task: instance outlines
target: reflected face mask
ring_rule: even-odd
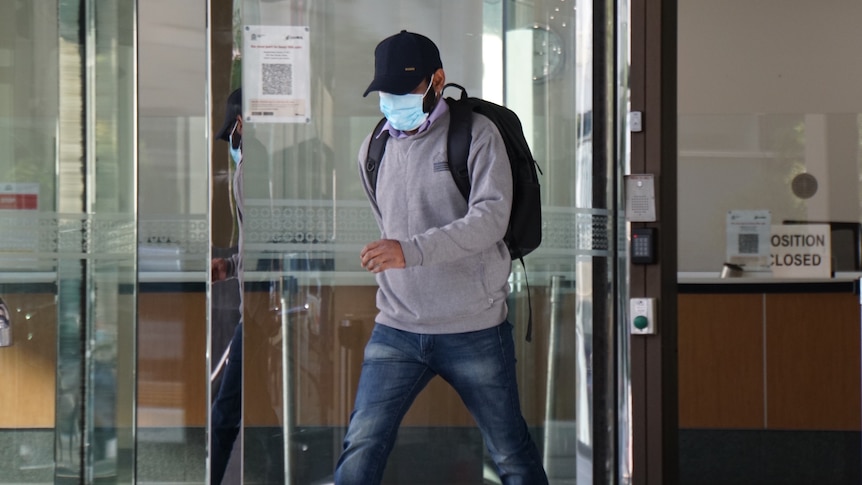
[[[387,119],[390,125],[394,128],[401,131],[410,131],[418,128],[428,117],[429,113],[424,112],[423,107],[423,100],[430,90],[433,84],[430,82],[424,94],[412,94],[396,95],[379,91],[380,103],[380,110]]]
[[[239,164],[242,160],[242,156],[241,139],[239,139],[235,145],[234,140],[234,133],[235,135],[237,125],[235,123],[234,127],[229,136],[229,145],[230,155],[235,164]]]

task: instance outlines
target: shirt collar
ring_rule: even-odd
[[[419,127],[414,135],[426,131],[430,126],[430,125],[442,116],[448,111],[448,103],[441,97],[427,119]],[[403,131],[393,128],[387,120],[380,132],[388,130],[391,136],[395,138],[405,138],[411,135]]]

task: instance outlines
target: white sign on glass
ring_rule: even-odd
[[[245,26],[243,30],[243,117],[247,122],[268,123],[306,123],[310,121],[310,76],[309,29],[305,26]]]
[[[726,262],[742,266],[745,271],[770,271],[770,241],[771,213],[767,210],[732,210],[727,212],[726,225]]]

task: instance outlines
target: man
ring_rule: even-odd
[[[382,41],[375,49],[375,76],[364,95],[379,90],[380,108],[387,120],[382,130],[389,130],[390,138],[380,167],[375,194],[365,185],[382,237],[361,249],[361,266],[375,274],[378,283],[376,324],[366,348],[356,399],[335,474],[336,485],[379,485],[401,421],[416,396],[435,375],[439,375],[455,389],[475,419],[504,484],[546,485],[547,479],[537,447],[530,436],[519,406],[512,326],[507,320],[507,296],[511,259],[504,241],[512,200],[512,178],[503,140],[490,119],[475,115],[468,166],[472,186],[469,202],[460,194],[447,165],[446,148],[449,114],[446,102],[441,100],[445,77],[437,46],[425,36],[403,31]],[[366,138],[359,152],[359,168],[363,171],[368,145],[372,134]]]
[[[243,178],[242,172],[243,153],[242,130],[242,95],[240,88],[231,93],[227,100],[224,124],[217,133],[215,138],[229,142],[230,157],[235,165],[233,184],[238,235],[238,251],[229,258],[213,258],[211,265],[211,278],[213,283],[233,277],[237,278],[239,285],[238,305],[240,318],[226,353],[216,356],[220,359],[216,372],[223,366],[223,376],[211,412],[212,427],[211,450],[211,484],[216,485],[221,483],[239,430],[242,412],[242,355],[243,345],[242,314],[242,295],[243,281],[242,260]]]

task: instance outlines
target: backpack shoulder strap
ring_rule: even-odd
[[[378,170],[384,154],[386,145],[389,137],[389,131],[381,131],[387,120],[384,116],[378,123],[372,132],[368,147],[364,171],[364,175],[370,187],[372,195],[376,197],[376,186]]]
[[[451,173],[455,182],[465,199],[469,199],[470,189],[470,180],[467,165],[472,138],[472,129],[473,115],[472,108],[469,103],[466,90],[458,84],[450,83],[443,88],[451,86],[461,89],[460,99],[446,98],[450,113],[450,122],[447,141],[447,154]]]

